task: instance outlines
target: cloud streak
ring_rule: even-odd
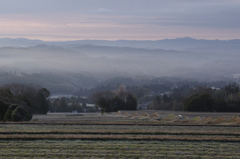
[[[168,38],[173,38],[189,36],[194,38],[217,39],[231,39],[240,38],[240,0],[203,0],[199,1],[185,0],[124,0],[120,1],[114,0],[78,0],[80,1],[70,0],[67,1],[63,0],[23,0],[19,1],[9,0],[1,3],[0,10],[0,33],[1,37],[24,37],[34,39],[38,38],[44,40],[65,40],[88,39],[97,39],[116,40],[120,39],[153,40]]]

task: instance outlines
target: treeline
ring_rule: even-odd
[[[110,91],[100,92],[95,93],[92,97],[92,99],[98,108],[100,108],[101,112],[101,113],[110,112],[115,112],[119,110],[136,110],[137,108],[137,101],[135,97],[131,94],[126,91],[124,86],[122,85],[120,85],[118,89],[114,91]]]
[[[182,80],[171,78],[158,78],[150,80],[148,79],[144,83],[142,79],[140,84],[145,83],[142,85],[124,85],[127,92],[131,94],[135,97],[138,102],[138,108],[141,109],[164,110],[189,111],[223,111],[230,112],[238,111],[238,102],[239,92],[235,93],[228,90],[233,90],[233,87],[237,87],[239,86],[235,83],[228,84],[230,83],[226,81],[205,82],[201,82],[193,80]],[[114,81],[110,81],[106,82],[102,85],[97,86],[90,89],[81,89],[76,92],[76,94],[89,97],[97,92],[105,92],[103,96],[107,97],[108,91],[116,89],[120,85],[118,80]],[[203,108],[201,102],[196,102],[196,100],[203,101],[207,96],[203,94],[205,93],[214,101],[214,105],[212,109]],[[115,103],[111,101],[114,96],[114,95],[109,95],[113,97],[109,98],[110,100],[106,103]],[[193,102],[191,101],[198,103],[198,106],[191,106]],[[121,79],[124,81],[129,81],[126,83],[131,83],[135,81],[132,81]],[[106,102],[103,99],[102,103]]]
[[[46,114],[49,108],[49,103],[47,99],[49,97],[50,93],[46,88],[42,88],[38,86],[36,86],[29,84],[25,84],[13,83],[11,84],[7,84],[0,87],[0,121],[27,121],[31,120],[32,116],[33,113],[42,114]]]
[[[171,110],[197,111],[208,112],[240,112],[240,98],[239,85],[235,83],[231,83],[220,89],[216,89],[211,87],[204,86],[194,87],[183,87],[175,88],[170,92],[161,96],[156,96],[153,101],[149,106],[148,109]]]
[[[184,105],[184,110],[189,111],[203,111],[214,112],[212,111],[221,112],[240,112],[240,98],[239,85],[235,83],[230,83],[230,84],[219,90],[215,90],[210,88],[206,88],[199,90],[194,90],[197,91],[197,92],[190,96],[184,99],[183,103]]]
[[[81,88],[76,91],[75,91],[73,95],[78,96],[85,96],[89,97],[93,94],[97,92],[101,92],[110,91],[116,89],[121,84],[125,86],[127,91],[135,96],[140,104],[143,103],[147,103],[152,102],[157,95],[161,95],[169,93],[167,92],[172,92],[174,88],[176,88],[184,94],[187,88],[187,90],[192,87],[203,86],[208,86],[220,88],[223,87],[229,83],[225,81],[207,82],[200,82],[195,80],[189,79],[167,78],[161,78],[145,79],[140,77],[139,81],[136,79],[134,80],[130,78],[116,78],[99,83],[98,84],[97,86],[89,88]]]

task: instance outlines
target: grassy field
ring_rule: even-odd
[[[62,113],[43,115],[35,115],[31,122],[11,123],[0,123],[0,158],[95,158],[186,158],[240,158],[240,130],[239,115],[234,113],[196,113],[174,112],[159,111],[155,112],[151,111],[139,111],[133,112],[119,111],[121,112],[106,114],[102,115],[98,113],[78,115],[74,115]],[[179,119],[179,114],[185,117]]]

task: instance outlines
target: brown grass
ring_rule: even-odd
[[[204,119],[199,122],[207,124],[211,123],[212,119],[213,121],[212,117],[205,117]]]
[[[20,134],[13,134],[9,135],[0,135],[0,139],[3,140],[13,140],[11,139],[17,140],[21,139],[22,140],[30,140],[49,139],[71,139],[90,140],[171,140],[190,141],[218,141],[239,142],[240,138],[239,137],[231,136],[232,137],[226,136],[203,136],[177,135],[81,135],[69,134],[65,135],[53,134],[30,135]]]
[[[129,116],[138,116],[139,114],[135,112],[136,113],[133,113]]]
[[[213,124],[218,124],[226,121],[226,117],[218,117],[218,118],[210,122]]]
[[[230,122],[234,122],[240,124],[240,116],[236,116],[232,117],[229,121]]]
[[[154,113],[149,116],[152,118],[158,117],[160,116],[156,113]]]

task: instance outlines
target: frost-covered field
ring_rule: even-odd
[[[0,123],[0,158],[94,158],[239,158],[240,136],[239,115],[234,113],[223,114],[193,113],[166,112],[160,111],[156,112],[146,111],[127,112],[121,111],[122,112],[100,115],[102,114],[87,114],[70,116],[63,113],[61,114],[35,115],[32,121],[23,123]],[[181,114],[184,118],[179,118],[178,114]]]

